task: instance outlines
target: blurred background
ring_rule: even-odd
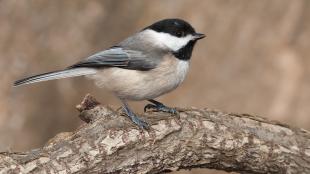
[[[27,1],[9,0],[0,0],[0,151],[14,150],[18,152],[40,147],[49,139],[60,132],[74,130],[81,124],[75,106],[82,100],[86,93],[92,93],[101,103],[120,106],[118,100],[106,91],[97,89],[89,79],[81,78],[53,81],[15,88],[11,88],[13,81],[26,76],[59,69],[66,67],[91,54],[109,47],[146,26],[158,20],[165,18],[181,18],[190,22],[198,31],[208,36],[204,39],[198,42],[193,54],[191,68],[186,80],[177,90],[158,99],[170,106],[186,107],[193,106],[201,108],[206,107],[231,112],[246,113],[260,115],[273,120],[278,120],[300,128],[310,129],[310,77],[310,41],[310,0],[262,0],[258,1],[238,0],[171,0],[149,1],[136,0],[126,1],[104,0],[70,0],[66,1],[58,0],[31,0]],[[145,102],[131,102],[135,111],[142,112]],[[194,170],[185,173],[214,173],[214,171]]]

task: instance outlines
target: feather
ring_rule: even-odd
[[[14,86],[18,86],[28,84],[44,81],[54,80],[57,79],[61,79],[70,77],[74,77],[86,75],[95,74],[96,72],[96,70],[91,68],[74,68],[72,69],[68,69],[57,71],[50,72],[33,76],[22,79],[14,82]]]

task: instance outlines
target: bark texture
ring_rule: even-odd
[[[140,129],[131,123],[120,111],[116,111],[106,106],[102,106],[88,95],[77,108],[80,112],[80,118],[87,122],[74,132],[61,133],[49,141],[44,147],[26,152],[1,152],[0,157],[0,173],[157,173],[173,171],[181,169],[206,168],[245,173],[310,173],[310,135],[308,131],[267,120],[263,118],[246,114],[230,114],[208,109],[179,109],[179,116],[172,116],[166,113],[152,112],[145,113],[142,117],[150,123],[151,127],[148,131]]]

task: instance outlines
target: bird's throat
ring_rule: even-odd
[[[173,55],[177,58],[181,60],[189,60],[191,57],[193,49],[195,45],[196,41],[192,41],[188,42],[185,46],[178,50],[174,52],[173,51]]]

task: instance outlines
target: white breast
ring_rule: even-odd
[[[115,93],[118,97],[131,100],[141,100],[152,99],[171,91],[180,85],[184,80],[189,68],[189,62],[187,61],[177,59],[173,57],[165,57],[158,67],[149,71],[141,71],[131,70],[119,68],[107,68],[90,77],[96,80],[96,84],[100,87],[104,87],[111,91]]]

